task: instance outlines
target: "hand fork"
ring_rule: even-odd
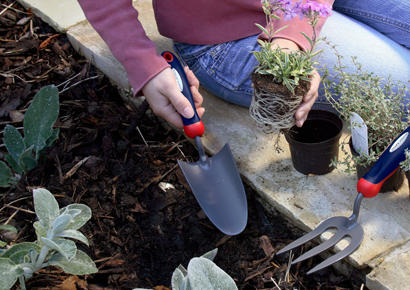
[[[317,228],[286,246],[276,254],[280,254],[298,247],[319,236],[323,233],[332,228],[337,228],[335,234],[330,238],[302,255],[291,263],[294,264],[310,258],[334,246],[343,238],[350,237],[351,240],[349,245],[339,252],[331,256],[307,272],[308,275],[318,271],[333,264],[354,252],[360,245],[363,239],[364,232],[362,227],[357,221],[359,214],[361,202],[364,197],[369,198],[376,196],[384,182],[398,169],[399,165],[405,158],[405,150],[410,148],[410,126],[406,130],[401,133],[383,153],[367,174],[360,179],[357,184],[357,189],[358,193],[354,201],[353,212],[350,217],[336,216],[323,221]]]

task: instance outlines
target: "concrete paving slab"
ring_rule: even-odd
[[[410,242],[401,247],[396,249],[391,253],[386,256],[380,258],[376,260],[376,265],[373,265],[374,269],[367,277],[366,281],[366,285],[371,289],[375,289],[386,290],[384,289],[397,290],[410,289],[410,279],[409,275],[410,271]]]
[[[69,27],[73,26],[86,19],[84,14],[81,8],[76,0],[18,0],[18,2],[27,8],[31,8],[32,12],[39,16],[42,20],[46,22],[56,30],[60,32],[64,32],[68,30]]]
[[[306,176],[299,173],[293,168],[287,143],[282,136],[279,141],[284,151],[279,154],[273,151],[274,136],[262,133],[249,116],[248,110],[225,102],[201,89],[204,99],[204,106],[208,109],[203,121],[206,127],[206,133],[202,139],[205,147],[211,154],[219,151],[225,143],[229,143],[232,151],[244,180],[252,186],[266,202],[266,207],[278,210],[302,229],[309,231],[316,227],[322,220],[336,215],[350,216],[356,192],[356,178],[354,174],[347,174],[340,168],[326,175],[320,176]],[[381,194],[372,199],[366,199],[362,203],[359,221],[366,232],[361,247],[346,260],[357,268],[371,267],[375,269],[369,277],[369,282],[386,288],[395,287],[387,278],[393,270],[395,279],[406,281],[410,275],[410,269],[403,266],[401,271],[395,271],[389,262],[394,260],[393,252],[399,255],[403,245],[407,245],[410,240],[410,214],[408,185],[406,180],[399,191]],[[115,60],[102,40],[95,32],[88,23],[81,23],[69,29],[67,35],[75,47],[120,86],[128,89],[128,82],[122,66]],[[172,48],[171,41],[159,35],[155,23],[150,0],[143,0],[133,2],[140,13],[139,16],[150,38],[158,44],[158,51]],[[338,245],[338,251],[345,246],[346,242]],[[381,256],[386,263],[379,263]],[[330,238],[328,233],[323,239]],[[341,150],[339,156],[344,156]]]
[[[69,40],[75,49],[89,60],[115,83],[122,88],[129,89],[130,87],[125,69],[123,67],[113,56],[108,47],[98,34],[87,21],[73,27],[66,32]]]

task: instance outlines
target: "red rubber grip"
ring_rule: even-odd
[[[390,177],[397,171],[397,169],[393,171],[393,172],[380,182],[376,184],[374,184],[370,182],[363,178],[360,179],[357,184],[357,192],[361,193],[362,194],[367,198],[371,198],[377,195],[379,192],[384,182]]]
[[[184,131],[187,137],[192,138],[194,138],[198,136],[201,137],[204,133],[205,129],[202,120],[198,122],[190,125],[184,126]]]

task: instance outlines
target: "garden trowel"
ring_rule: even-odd
[[[210,158],[206,155],[200,138],[205,131],[203,123],[200,119],[196,111],[193,98],[188,81],[183,68],[177,57],[170,52],[166,51],[161,54],[171,67],[175,75],[179,87],[184,96],[189,100],[195,113],[192,118],[188,119],[181,116],[183,121],[185,134],[190,138],[194,139],[200,156],[199,161],[190,163],[178,160],[179,165],[197,201],[207,216],[216,227],[224,233],[228,235],[236,235],[243,231],[246,225],[248,215],[246,195],[238,170],[228,144],[227,144],[216,154]]]

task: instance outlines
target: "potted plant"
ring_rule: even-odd
[[[312,1],[308,1],[305,3],[297,3],[293,7],[289,1],[279,0],[261,0],[263,10],[266,16],[266,27],[256,23],[267,39],[257,39],[261,50],[252,52],[259,63],[258,64],[251,76],[254,89],[253,99],[250,108],[250,115],[255,121],[269,131],[276,131],[282,129],[289,129],[295,124],[294,115],[297,108],[301,103],[303,98],[309,90],[311,78],[314,72],[316,64],[312,58],[321,52],[314,49],[318,40],[316,33],[316,26],[320,17],[330,15],[330,8],[326,4],[322,4]],[[313,30],[313,38],[308,37],[305,32],[301,32],[310,44],[310,48],[304,51],[291,51],[282,49],[273,45],[272,41],[277,33],[287,28],[287,26],[279,28],[274,27],[274,21],[283,17],[288,21],[298,15],[302,18],[307,18],[309,23]]]
[[[349,172],[356,170],[358,178],[365,174],[382,153],[400,133],[410,125],[410,120],[408,119],[409,111],[405,104],[406,93],[407,89],[405,85],[401,83],[395,83],[390,79],[384,80],[374,74],[364,71],[355,57],[351,58],[355,67],[355,72],[346,72],[342,63],[343,59],[335,50],[338,61],[334,68],[334,74],[328,76],[324,81],[324,89],[326,98],[343,117],[347,122],[350,129],[355,128],[362,131],[361,135],[364,143],[356,145],[363,149],[359,149],[354,147],[352,139],[341,143],[341,148],[346,154],[345,160],[335,161],[334,164],[342,164],[346,166],[346,171]],[[404,178],[402,170],[399,169],[396,173],[385,182],[381,191],[389,191],[397,189],[401,186]],[[347,146],[350,146],[352,154],[348,154]],[[353,121],[353,118],[357,119],[361,121]]]
[[[315,49],[318,39],[316,33],[316,27],[320,17],[324,17],[330,15],[330,6],[312,1],[296,3],[293,7],[290,1],[278,0],[262,0],[262,7],[266,17],[267,27],[257,24],[265,35],[266,40],[259,39],[260,51],[253,51],[258,63],[252,75],[254,91],[252,102],[250,108],[250,115],[267,133],[274,132],[284,133],[289,145],[293,164],[296,170],[304,174],[326,174],[335,168],[330,165],[332,159],[338,155],[338,144],[343,124],[339,117],[335,113],[319,110],[311,110],[303,127],[299,128],[295,126],[294,114],[310,87],[310,82],[315,70],[316,63],[312,58],[321,52]],[[298,15],[302,18],[306,17],[313,31],[312,38],[301,32],[310,44],[310,48],[304,51],[289,51],[273,46],[272,41],[277,33],[287,27],[285,26],[277,29],[274,25],[274,20],[283,17],[288,20]],[[280,147],[276,141],[275,149],[280,152]]]

